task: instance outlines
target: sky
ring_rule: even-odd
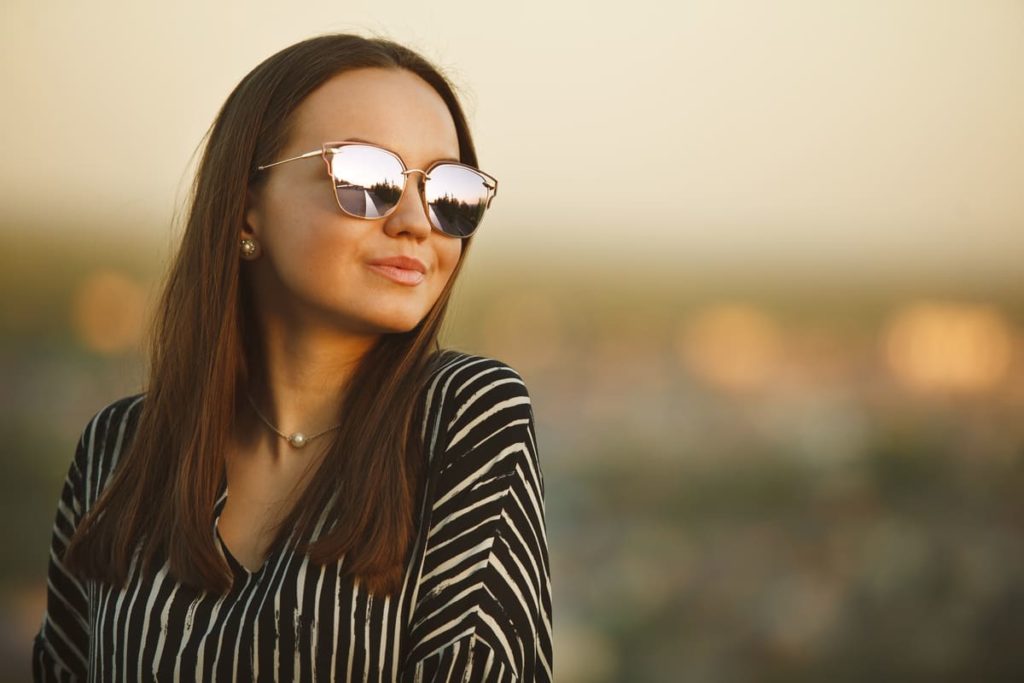
[[[8,0],[0,11],[3,153],[0,157],[0,230],[44,230],[59,235],[93,231],[164,240],[190,180],[194,150],[231,89],[255,65],[282,47],[322,32],[349,31],[403,41],[440,65],[461,90],[483,167],[501,180],[501,190],[474,246],[483,259],[545,257],[552,263],[620,262],[846,272],[867,274],[917,269],[939,277],[948,272],[1014,276],[1024,258],[1024,5],[1020,0],[775,0],[716,0],[607,2],[351,2],[85,3]]]

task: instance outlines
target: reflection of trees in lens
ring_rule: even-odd
[[[448,194],[446,194],[430,203],[438,217],[447,222],[456,223],[461,229],[464,224],[471,227],[477,224],[482,217],[484,209],[484,203],[482,199],[472,202],[466,202]]]
[[[359,216],[377,217],[387,211],[397,203],[401,194],[401,187],[390,181],[377,182],[369,186],[356,182],[350,183],[340,179],[336,185],[336,189],[339,201],[344,210]]]
[[[389,205],[397,204],[401,195],[401,187],[390,181],[385,181],[372,184],[368,189],[377,199]]]

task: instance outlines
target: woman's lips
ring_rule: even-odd
[[[368,267],[395,282],[403,285],[414,286],[419,284],[424,281],[425,275],[419,271],[385,265],[372,264],[368,264]]]

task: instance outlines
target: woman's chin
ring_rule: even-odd
[[[400,315],[396,314],[377,318],[367,322],[374,327],[382,334],[398,334],[410,332],[422,321],[424,316],[408,315]]]

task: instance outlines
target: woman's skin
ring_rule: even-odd
[[[281,432],[311,435],[337,424],[338,410],[353,365],[383,333],[406,332],[416,326],[432,307],[459,261],[463,241],[433,230],[422,205],[421,174],[409,174],[406,190],[394,213],[383,219],[365,220],[344,215],[337,206],[322,158],[318,156],[265,169],[266,179],[258,192],[249,192],[245,221],[238,238],[255,238],[262,251],[257,259],[242,263],[250,279],[268,364],[253,377],[253,398],[262,412]],[[339,74],[310,94],[295,112],[289,140],[274,161],[318,149],[323,142],[359,138],[394,150],[410,168],[424,169],[436,159],[460,159],[456,127],[443,100],[430,85],[408,70],[369,68]],[[240,414],[234,441],[226,456],[229,496],[218,523],[221,536],[235,558],[253,572],[262,565],[276,524],[292,508],[295,491],[325,452],[330,433],[297,450],[269,430],[249,408]],[[425,280],[414,287],[394,282],[366,265],[370,260],[398,255],[415,256],[427,266]]]

